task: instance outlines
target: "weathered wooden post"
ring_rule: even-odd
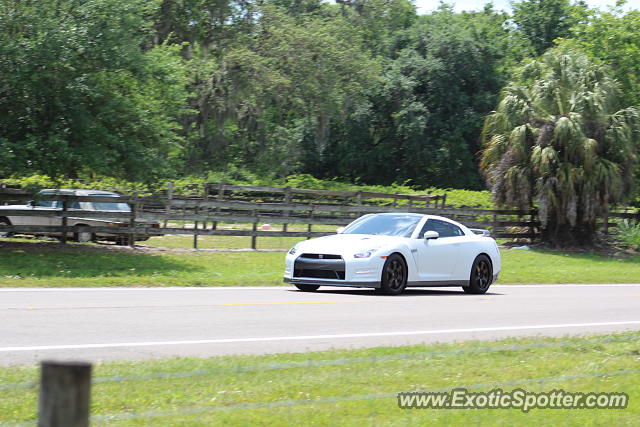
[[[208,214],[209,210],[208,206],[205,204],[208,202],[209,196],[209,185],[208,183],[204,183],[204,187],[203,191],[204,191],[203,197],[205,211],[205,217],[207,216],[206,214]],[[202,229],[206,231],[207,226],[207,222],[205,219],[202,224]]]
[[[224,199],[224,193],[225,187],[224,182],[220,182],[218,187],[218,191],[217,200],[219,201],[223,201]],[[217,228],[217,221],[213,221],[212,224],[212,230],[216,230]],[[219,207],[215,209],[216,214],[217,213],[221,212]]]
[[[63,195],[62,198],[62,215],[63,213],[62,222],[62,228],[63,226],[61,242],[64,244],[68,243],[67,242],[67,235],[68,219],[67,215],[68,211],[68,202],[67,198],[68,196]]]
[[[308,240],[312,237],[310,233],[312,232],[312,225],[310,221],[307,226],[307,232],[310,234],[308,234],[306,239]],[[312,221],[314,216],[314,208],[313,204],[310,204],[310,207],[309,220]]]
[[[171,207],[173,196],[174,188],[174,184],[173,182],[169,182],[167,188],[167,201],[166,206],[165,208],[167,217],[165,219],[163,224],[163,228],[167,228],[168,222],[168,217],[170,216],[171,212]]]
[[[535,230],[534,226],[535,218],[535,211],[536,210],[532,209],[530,211],[530,221],[529,232],[531,236],[530,239],[530,243],[533,243],[534,241]]]
[[[82,362],[70,362],[42,361],[41,366],[41,375],[38,410],[38,427],[89,427],[90,402],[91,374],[92,367],[90,363]]]
[[[253,233],[251,237],[251,248],[255,250],[257,247],[257,237],[255,233],[257,232],[257,223],[258,219],[257,215],[258,215],[256,210],[253,210],[254,221],[252,225],[252,229]]]
[[[285,205],[289,205],[291,202],[291,188],[286,186],[285,190],[285,194],[284,201]],[[287,232],[288,224],[284,222],[282,230],[283,232]],[[289,217],[290,213],[291,212],[287,210],[283,213],[285,217]]]
[[[194,226],[193,245],[193,249],[198,249],[198,221],[194,219]],[[199,213],[198,201],[194,202],[196,203],[194,207],[194,214],[196,217]]]
[[[129,225],[130,229],[136,228],[135,227],[135,221],[137,213],[139,207],[138,200],[138,192],[137,190],[134,194],[133,206],[132,207],[130,220]],[[129,245],[132,247],[136,246],[135,245],[135,233],[130,233],[129,236]]]

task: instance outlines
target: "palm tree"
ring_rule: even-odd
[[[490,186],[496,204],[528,209],[537,204],[544,240],[557,246],[591,245],[595,236],[596,218],[607,213],[609,204],[625,201],[631,194],[638,142],[640,138],[640,117],[637,109],[633,107],[618,110],[620,93],[616,81],[611,78],[607,67],[596,63],[579,51],[568,47],[550,49],[538,59],[530,61],[516,70],[513,80],[502,91],[497,108],[485,119],[481,168]]]

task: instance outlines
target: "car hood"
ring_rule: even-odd
[[[31,209],[31,206],[29,205],[0,205],[0,210],[14,210]]]
[[[382,248],[386,246],[394,246],[406,238],[395,236],[361,235],[362,234],[338,234],[309,240],[299,243],[296,247],[296,253],[309,253],[328,254],[345,255],[352,256],[352,255],[366,250]]]

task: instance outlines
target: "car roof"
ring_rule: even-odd
[[[44,189],[39,191],[39,194],[47,193],[51,193],[65,195],[76,195],[80,196],[95,195],[119,195],[113,192],[101,190],[81,189]]]
[[[386,213],[381,213],[371,214],[374,215],[390,215],[388,216],[395,215],[407,216],[420,217],[426,217],[430,219],[436,219],[448,221],[452,221],[457,222],[455,220],[441,216],[429,214],[416,213],[406,212],[384,212]]]

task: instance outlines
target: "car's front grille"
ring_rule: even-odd
[[[304,253],[298,258],[319,259],[342,259],[342,256],[338,255],[330,254],[322,254],[308,253]]]
[[[332,279],[345,280],[345,271],[327,270],[299,269],[294,269],[294,277],[320,278],[325,279]]]
[[[304,253],[297,258],[294,264],[294,277],[315,278],[322,279],[345,280],[345,263],[340,255],[326,254],[314,254]]]

